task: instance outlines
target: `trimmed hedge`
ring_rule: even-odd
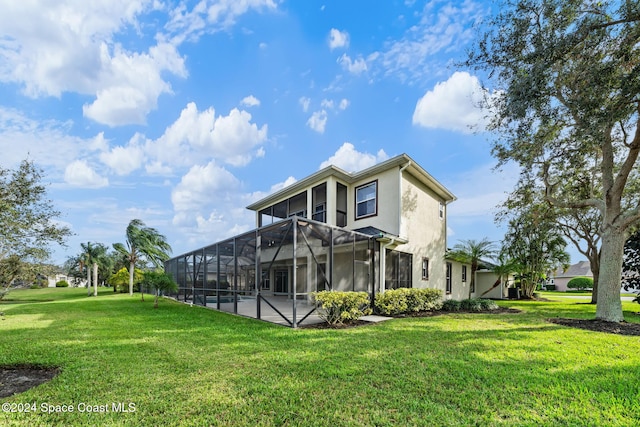
[[[58,287],[68,287],[69,285],[69,283],[68,282],[64,280],[59,280],[61,281],[56,282],[55,286]]]
[[[461,301],[453,300],[449,300],[445,301],[442,305],[442,311],[453,312],[462,311],[479,312],[490,311],[495,310],[499,308],[497,304],[493,301],[488,299],[475,298],[471,299],[466,299]]]
[[[451,312],[455,312],[460,311],[461,307],[461,301],[455,300],[447,300],[443,302],[441,309],[443,311]]]
[[[319,317],[328,323],[333,325],[356,320],[365,315],[371,314],[370,301],[368,294],[364,292],[321,291],[312,293],[312,297],[315,301]]]
[[[593,279],[588,277],[574,277],[568,282],[567,287],[570,289],[578,289],[580,290],[593,288]]]
[[[442,291],[437,289],[400,288],[388,290],[375,296],[375,308],[380,314],[389,315],[395,315],[407,313],[436,310],[440,308],[442,295]]]

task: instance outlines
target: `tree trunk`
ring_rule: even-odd
[[[591,304],[597,304],[598,299],[597,297],[599,280],[600,270],[600,260],[597,254],[594,259],[590,259],[591,270],[593,275],[593,279],[592,296]]]
[[[94,291],[94,296],[97,296],[97,292],[98,274],[98,265],[99,264],[95,263],[93,265],[93,273]]]
[[[622,261],[625,241],[625,233],[615,227],[609,226],[602,231],[602,242],[600,262],[600,271],[598,283],[597,298],[596,319],[614,322],[620,322],[624,320],[620,296],[621,284]]]
[[[89,265],[87,265],[87,296],[91,296],[91,269]]]
[[[135,266],[133,262],[131,262],[130,265],[129,274],[130,272],[129,279],[129,290],[130,296],[133,296],[133,288],[134,274],[134,270]]]

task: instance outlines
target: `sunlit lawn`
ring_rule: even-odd
[[[546,322],[547,317],[594,317],[595,307],[580,301],[499,303],[523,310],[516,314],[457,314],[423,318],[396,319],[379,324],[342,330],[292,329],[165,300],[154,310],[151,296],[142,304],[139,296],[117,295],[102,289],[99,296],[88,298],[83,289],[44,289],[12,292],[0,308],[6,319],[1,321],[0,364],[27,363],[62,367],[62,373],[50,382],[1,402],[36,403],[36,413],[0,413],[0,425],[114,425],[151,426],[260,425],[351,426],[546,425],[635,426],[640,424],[640,339],[569,328]],[[640,322],[640,305],[624,302],[626,320]],[[41,405],[71,405],[75,412],[44,414]],[[93,407],[109,409],[101,413],[79,412],[79,408]],[[136,409],[132,412],[115,412],[114,406]]]

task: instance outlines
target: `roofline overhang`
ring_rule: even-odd
[[[384,233],[381,233],[377,236],[373,236],[373,238],[377,241],[381,243],[386,243],[384,244],[390,243],[398,245],[405,244],[409,242],[409,240],[405,238],[397,236]]]
[[[349,173],[338,167],[333,165],[328,166],[290,185],[267,196],[247,206],[249,210],[256,211],[271,205],[288,196],[294,195],[313,184],[329,177],[334,176],[347,184],[351,184],[394,167],[408,166],[406,170],[438,195],[447,204],[457,199],[456,196],[420,166],[410,157],[406,154],[402,154],[355,173]]]

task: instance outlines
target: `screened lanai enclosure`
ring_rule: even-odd
[[[293,327],[319,321],[311,296],[312,292],[324,290],[363,291],[373,296],[374,286],[374,276],[375,239],[366,234],[342,229],[299,217],[292,217],[287,219],[168,260],[165,265],[165,271],[175,279],[180,289],[175,296],[178,300]]]

